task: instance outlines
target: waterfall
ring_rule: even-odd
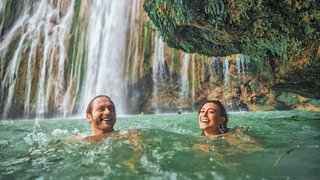
[[[194,105],[195,103],[195,79],[196,81],[195,72],[195,54],[192,54],[192,107],[194,111],[195,109]]]
[[[181,80],[180,91],[179,93],[180,97],[183,96],[188,96],[189,86],[188,80],[189,82],[188,74],[189,74],[188,70],[189,68],[190,54],[186,53],[185,53],[183,58],[182,59],[183,61],[180,74],[181,74]]]
[[[24,1],[24,9],[15,23],[5,35],[0,45],[0,51],[2,55],[1,60],[3,61],[5,57],[12,50],[8,46],[18,38],[18,42],[12,57],[9,62],[6,73],[4,75],[1,84],[8,89],[5,102],[3,117],[6,117],[12,107],[12,103],[16,95],[18,78],[24,77],[18,77],[20,68],[26,68],[24,95],[24,112],[27,117],[31,111],[35,111],[40,117],[48,110],[49,98],[54,99],[55,106],[60,105],[61,96],[64,92],[64,87],[65,77],[64,66],[66,59],[66,55],[65,41],[70,25],[73,13],[74,0],[70,1],[68,8],[64,15],[62,10],[56,8],[46,0],[43,0],[36,3],[29,1]],[[35,102],[31,103],[31,94],[33,93],[35,97]],[[37,81],[37,87],[32,87],[32,81]],[[58,64],[57,73],[51,69]],[[60,55],[58,57],[54,56],[55,52]],[[4,69],[3,64],[1,68]]]
[[[227,98],[226,98],[228,94],[230,89],[230,85],[229,80],[230,79],[229,74],[229,56],[228,56],[224,58],[223,73],[224,71],[223,75],[224,73],[224,96],[227,100]]]
[[[237,73],[239,80],[240,82],[241,80],[241,71],[244,75],[245,71],[244,57],[241,53],[239,56],[238,54],[236,59],[237,69]]]
[[[158,32],[155,35],[155,51],[153,61],[153,66],[152,70],[153,74],[152,73],[153,83],[153,90],[152,94],[153,98],[153,102],[152,107],[154,108],[154,112],[156,113],[160,113],[159,112],[158,106],[159,102],[158,96],[159,98],[158,92],[158,88],[164,80],[165,71],[164,52],[164,43],[161,38],[161,37]]]
[[[210,65],[212,72],[216,75],[220,74],[221,71],[219,70],[220,64],[219,66],[220,58],[216,57],[212,57]],[[224,66],[226,62],[224,60]],[[224,72],[224,76],[225,74],[226,73],[228,72]]]
[[[3,113],[3,117],[6,118],[11,106],[14,93],[16,86],[18,71],[20,63],[21,58],[20,58],[22,46],[24,41],[25,40],[27,35],[26,33],[21,36],[20,40],[12,58],[9,63],[7,67],[8,70],[4,72],[4,68],[5,70],[4,64],[5,66],[4,60],[4,56],[7,52],[10,41],[12,40],[15,34],[19,29],[23,29],[23,23],[30,17],[27,13],[27,9],[24,9],[22,13],[23,14],[17,21],[11,30],[7,34],[3,39],[0,44],[1,65],[1,69],[3,72],[1,72],[1,92],[7,93],[7,96],[5,96],[5,100]],[[1,14],[4,13],[5,1],[3,3],[3,0],[0,4],[1,4]],[[2,18],[1,26],[2,26],[3,20]]]
[[[128,51],[126,59],[126,79],[128,84],[133,84],[139,79],[140,75],[140,71],[139,67],[141,60],[140,54],[141,48],[139,50],[139,41],[142,35],[142,34],[139,28],[139,23],[141,23],[140,10],[141,12],[141,4],[140,0],[130,0],[131,4],[130,6],[131,8],[129,27],[130,32],[129,33],[128,42],[127,47],[130,47],[126,50]]]
[[[65,84],[65,75],[64,66],[67,60],[66,55],[65,39],[68,34],[68,29],[71,25],[71,21],[73,13],[74,0],[70,4],[64,17],[60,19],[60,23],[52,29],[50,29],[50,22],[52,17],[58,17],[58,12],[56,10],[52,10],[50,16],[47,16],[46,21],[45,35],[42,65],[40,75],[40,79],[38,84],[37,103],[37,108],[36,110],[39,117],[49,110],[48,109],[49,99],[53,97],[55,99],[60,99],[59,105],[61,103],[64,92]],[[52,50],[56,51],[55,46],[59,47],[59,54],[57,62],[58,66],[52,63],[54,61],[53,57]],[[57,68],[57,74],[53,77],[54,72],[53,68]],[[48,68],[50,69],[46,70],[47,63],[49,63]],[[56,88],[54,92],[52,92],[52,88]],[[46,79],[47,73],[49,77]],[[44,82],[47,80],[47,83]],[[38,9],[41,10],[41,8]]]
[[[128,26],[129,14],[128,1],[108,0],[110,1],[99,0],[95,0],[91,6],[88,28],[88,60],[86,70],[86,75],[84,85],[84,90],[81,97],[82,112],[85,112],[85,109],[89,101],[96,95],[103,94],[110,96],[116,106],[118,114],[124,114],[126,111],[125,107],[126,93],[126,85],[124,82],[124,71],[126,56],[125,57],[126,39],[126,35]]]
[[[5,11],[6,1],[4,0],[0,0],[0,18],[1,16],[0,21],[0,38],[2,35],[2,31],[1,31],[3,27],[5,18],[5,13],[4,15]]]
[[[3,26],[6,1],[0,1],[0,21],[1,35],[0,49],[1,69],[1,83],[2,115],[4,119],[16,112],[24,112],[24,116],[28,117],[36,115],[41,117],[49,115],[69,115],[75,112],[83,113],[90,99],[99,94],[105,94],[110,96],[116,105],[118,114],[126,114],[127,85],[125,79],[125,67],[130,67],[127,56],[134,56],[133,60],[138,59],[138,47],[132,52],[126,50],[127,46],[138,46],[139,37],[131,38],[137,28],[135,18],[139,17],[140,7],[140,1],[120,1],[113,0],[106,2],[101,0],[93,1],[56,1],[46,0],[34,1],[23,1],[23,10],[17,14],[17,18],[14,23],[3,32]],[[131,43],[127,44],[127,35]],[[132,72],[137,73],[133,68]]]
[[[224,74],[224,81],[225,87],[227,87],[229,83],[229,57],[225,57],[224,60],[224,64],[223,68]]]
[[[177,51],[166,47],[151,21],[143,10],[143,1],[137,0],[127,0],[123,1],[111,0],[107,1],[99,0],[65,0],[0,0],[0,92],[0,112],[3,118],[19,118],[23,116],[27,118],[37,116],[43,117],[66,116],[78,113],[83,114],[89,101],[96,95],[103,94],[110,96],[116,105],[117,114],[135,113],[143,111],[148,113],[179,108],[187,109],[207,96],[224,100],[230,99],[234,96],[235,80],[239,79],[241,84],[245,74],[247,79],[253,75],[244,72],[250,70],[246,66],[244,56],[239,55],[222,58],[212,58],[197,54],[189,54]],[[148,84],[153,84],[152,89]]]

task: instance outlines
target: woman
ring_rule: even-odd
[[[226,140],[229,144],[233,145],[237,145],[237,148],[247,150],[253,147],[257,147],[258,144],[256,140],[250,136],[245,134],[240,128],[236,128],[231,132],[227,126],[228,120],[228,116],[225,108],[219,100],[208,100],[203,103],[199,110],[198,117],[199,126],[202,130],[202,135],[208,138],[218,138],[220,137]],[[206,144],[195,144],[194,147],[201,150],[207,152],[211,151],[215,148],[213,146]]]
[[[200,108],[198,114],[198,120],[199,126],[202,130],[202,135],[207,136],[218,136],[222,134],[227,134],[229,130],[227,127],[228,120],[228,116],[224,107],[220,101],[218,100],[206,100]]]

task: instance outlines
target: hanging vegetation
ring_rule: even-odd
[[[320,57],[320,4],[318,0],[303,1],[293,0],[277,1],[273,0],[269,1],[255,0],[239,1],[231,0],[205,0],[201,1],[191,0],[145,0],[144,7],[149,16],[161,33],[164,41],[171,47],[182,50],[189,53],[197,52],[209,56],[225,56],[238,53],[247,55],[259,66],[259,73],[265,73],[274,78],[274,82],[278,83],[281,78],[290,81],[289,76],[302,69],[313,74],[315,72],[320,72],[320,67],[318,64]],[[318,88],[305,93],[311,96],[320,97],[320,95],[317,91],[320,87],[319,81],[315,81],[312,78],[308,84]],[[299,79],[295,79],[290,83],[300,86],[306,86],[298,83],[309,79],[303,78]],[[295,86],[285,87],[288,88],[298,88]]]

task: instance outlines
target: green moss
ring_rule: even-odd
[[[150,55],[151,51],[150,49],[151,45],[151,33],[152,35],[151,31],[153,31],[152,26],[151,28],[151,23],[148,21],[147,20],[144,24],[145,31],[144,44],[144,54],[146,55]]]
[[[319,42],[320,32],[320,6],[316,0],[308,1],[275,1],[249,0],[245,1],[227,0],[180,1],[170,0],[145,0],[144,7],[149,16],[159,30],[164,40],[170,47],[182,50],[189,53],[197,52],[209,56],[225,56],[238,53],[246,54],[258,63],[261,71],[264,69],[270,59],[276,60],[276,64],[288,64],[303,52],[307,48]]]

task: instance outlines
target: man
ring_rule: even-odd
[[[123,140],[124,147],[128,148],[133,150],[133,151],[129,158],[120,162],[122,164],[128,167],[131,171],[136,172],[136,166],[139,164],[141,156],[143,155],[144,145],[142,140],[140,136],[140,130],[125,130],[115,131],[113,128],[116,122],[116,115],[115,106],[111,98],[105,95],[98,95],[91,100],[88,105],[86,111],[86,120],[90,123],[91,129],[91,135],[87,136],[75,135],[67,138],[68,141],[76,142],[83,141],[90,143],[98,143],[108,139],[109,138]]]
[[[90,142],[100,141],[101,140],[105,137],[107,137],[113,134],[116,134],[113,127],[114,127],[116,120],[116,113],[114,104],[110,97],[109,97],[105,95],[98,95],[93,98],[89,103],[86,110],[86,120],[90,123],[91,129],[91,136],[74,135],[67,138],[67,140],[74,141],[79,141],[84,140]]]
[[[111,136],[113,137],[129,139],[128,142],[136,147],[141,148],[142,144],[141,138],[139,136],[139,130],[126,130],[114,131],[114,126],[116,122],[116,113],[115,106],[111,98],[105,95],[98,95],[93,98],[89,103],[86,110],[86,120],[90,123],[91,129],[91,135],[85,137],[78,135],[67,138],[72,141],[80,141],[82,140],[90,142],[97,142]]]
[[[115,106],[111,98],[105,95],[98,95],[92,99],[89,103],[87,107],[86,114],[86,120],[90,123],[91,127],[91,135],[78,140],[84,140],[90,142],[97,142],[103,140],[103,139],[111,136],[117,138],[124,139],[126,144],[131,145],[134,150],[134,152],[129,159],[122,162],[121,163],[129,167],[133,171],[135,171],[135,167],[139,161],[143,153],[143,143],[139,135],[139,131],[135,130],[126,130],[114,131],[114,126],[116,122],[116,115]]]
[[[95,97],[89,102],[89,103],[87,107],[86,114],[86,118],[89,123],[90,123],[91,127],[91,135],[94,136],[100,136],[114,131],[114,129],[113,128],[116,122],[116,115],[115,106],[111,98],[105,95],[99,95]]]

